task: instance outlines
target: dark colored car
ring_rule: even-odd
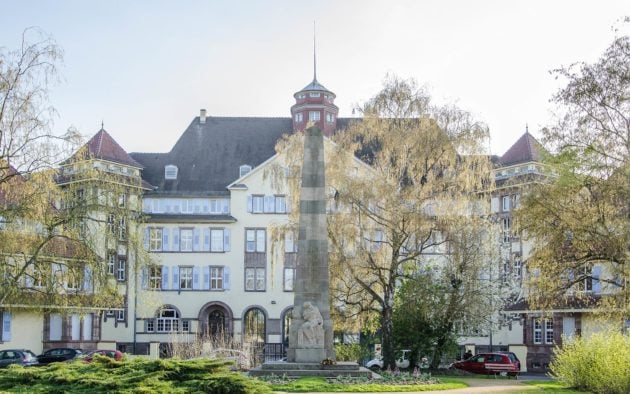
[[[37,365],[38,361],[34,353],[29,350],[23,349],[8,349],[4,350],[0,350],[0,368],[5,368],[12,364],[14,364],[26,366]]]
[[[48,364],[54,362],[61,362],[74,359],[76,357],[82,354],[81,350],[77,349],[67,348],[54,348],[45,351],[42,355],[37,356],[37,360],[38,360],[40,364]]]
[[[497,374],[513,376],[517,376],[520,371],[520,363],[514,354],[513,357],[517,359],[515,363],[508,354],[496,353],[480,353],[466,360],[453,363],[452,367],[473,373],[480,374]]]
[[[88,362],[88,363],[93,361],[94,356],[98,354],[99,355],[108,357],[112,358],[117,361],[118,361],[122,360],[123,356],[123,355],[120,351],[116,350],[95,350],[84,354],[80,357],[83,361]]]

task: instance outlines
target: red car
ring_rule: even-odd
[[[452,367],[473,373],[482,374],[497,374],[513,376],[517,376],[520,371],[520,363],[518,360],[514,361],[512,359],[508,354],[494,353],[480,353],[466,360],[453,363]]]
[[[96,354],[112,358],[117,361],[118,361],[122,360],[123,356],[123,355],[120,351],[116,350],[94,350],[80,356],[80,357],[83,361],[88,363],[93,361],[93,359]]]

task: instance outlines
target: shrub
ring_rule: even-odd
[[[336,358],[337,361],[348,361],[357,362],[369,353],[359,344],[357,343],[355,344],[334,344],[335,348]]]
[[[127,393],[220,393],[231,394],[252,393],[265,394],[271,392],[268,385],[248,378],[242,374],[228,371],[228,366],[232,364],[226,361],[205,359],[187,360],[172,359],[166,360],[151,360],[144,358],[136,358],[119,362],[103,357],[97,357],[92,363],[87,364],[79,360],[71,363],[54,363],[46,367],[28,368],[13,366],[0,371],[0,391],[38,393],[110,393],[114,392]]]
[[[586,338],[565,338],[563,348],[556,348],[555,357],[550,366],[553,375],[566,385],[582,390],[591,391],[595,393],[612,394],[630,393],[630,337],[614,331],[598,333]]]

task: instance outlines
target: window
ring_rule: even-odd
[[[502,210],[505,211],[509,211],[510,209],[510,196],[509,196],[505,195],[507,196],[502,196]]]
[[[125,240],[126,238],[126,221],[125,217],[121,217],[119,220],[118,235],[120,240]]]
[[[126,275],[126,261],[124,257],[119,257],[118,259],[117,274],[117,280],[120,281],[125,281]]]
[[[326,112],[326,122],[329,123],[333,123],[334,121],[334,114]]]
[[[291,231],[289,231],[285,233],[285,253],[295,253],[296,251],[296,245],[294,241],[294,233]]]
[[[251,253],[264,253],[266,249],[265,250],[266,240],[266,230],[262,229],[247,229],[246,232],[246,252]]]
[[[170,308],[164,308],[159,311],[157,322],[157,332],[174,332],[178,331],[179,327],[179,313],[177,310]]]
[[[321,97],[321,93],[317,92],[310,92],[309,95],[309,97],[314,97],[312,98]]]
[[[541,319],[534,319],[533,324],[533,338],[534,344],[542,344],[542,324]]]
[[[286,197],[283,195],[277,195],[279,196],[275,196],[275,212],[278,213],[286,213]]]
[[[125,310],[123,309],[117,311],[116,318],[117,321],[125,321]]]
[[[165,179],[170,180],[172,180],[177,179],[178,170],[177,166],[171,165],[166,165],[165,168]]]
[[[265,317],[264,312],[260,309],[256,308],[252,308],[245,313],[244,320],[244,327],[245,341],[248,342],[264,343],[266,338]]]
[[[520,279],[522,275],[522,264],[520,256],[515,256],[514,261],[514,265],[513,274],[515,278]]]
[[[126,202],[127,198],[126,194],[119,194],[118,202],[118,206],[121,207],[126,207]]]
[[[222,267],[210,267],[210,290],[222,290],[224,286],[223,284],[224,272],[224,268]]]
[[[247,174],[252,170],[252,167],[248,165],[241,165],[239,168],[239,177],[242,177]]]
[[[265,291],[265,268],[245,268],[245,291]]]
[[[553,325],[553,320],[551,319],[546,319],[545,322],[545,343],[548,344],[553,344],[554,340]]]
[[[512,200],[511,205],[514,210],[520,206],[520,194],[515,194],[513,195],[512,196]]]
[[[107,273],[110,275],[114,275],[115,268],[116,264],[117,256],[116,252],[112,251],[111,250],[108,254],[107,269]]]
[[[160,228],[150,228],[150,232],[149,249],[151,251],[162,251],[162,234],[163,230]]]
[[[154,332],[155,330],[155,321],[152,319],[146,321],[146,332]]]
[[[296,270],[295,268],[284,268],[284,272],[283,289],[285,291],[294,291],[294,282]]]
[[[110,234],[114,234],[115,232],[115,218],[114,214],[108,214],[107,217],[106,221],[107,223],[107,229]]]
[[[544,329],[544,344],[554,344],[554,334],[553,319],[549,319],[534,319],[533,323],[534,327],[534,344],[543,344],[543,327]]]
[[[256,196],[252,196],[252,212],[255,213],[262,213],[264,210],[264,196],[258,195],[254,195]]]
[[[192,289],[193,273],[193,268],[191,267],[179,267],[179,288],[184,290],[188,290]]]
[[[188,251],[192,251],[193,239],[193,230],[191,229],[180,229],[180,251],[184,252]]]
[[[66,288],[69,290],[76,290],[80,288],[81,286],[81,282],[82,276],[78,268],[76,267],[68,267],[67,282]]]
[[[309,114],[309,120],[313,122],[319,121],[320,119],[320,112],[318,111],[310,111]]]
[[[213,252],[222,252],[224,249],[224,231],[221,229],[211,229],[210,232],[210,250]]]
[[[189,332],[190,330],[190,322],[187,320],[183,320],[182,323],[182,331],[185,332]]]
[[[162,267],[158,266],[153,266],[149,267],[149,288],[152,289],[161,289],[162,279]]]
[[[511,219],[508,217],[502,219],[503,237],[503,242],[505,243],[510,242],[511,236]]]
[[[296,123],[300,123],[303,122],[303,113],[299,112],[301,113],[296,113],[295,116],[295,121]]]

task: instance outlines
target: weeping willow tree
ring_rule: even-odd
[[[133,224],[138,220],[140,184],[140,177],[124,176],[98,167],[75,131],[56,136],[51,129],[54,110],[48,103],[48,88],[56,76],[56,67],[61,58],[61,51],[52,38],[36,30],[30,29],[24,32],[22,46],[17,50],[0,52],[0,308],[52,309],[121,307],[123,299],[118,292],[118,283],[108,263],[107,250],[116,250],[141,261],[144,257],[143,248],[138,248],[137,232]],[[56,163],[67,160],[60,166]]]
[[[401,283],[427,264],[432,264],[429,252],[442,255],[440,264],[448,264],[447,252],[455,247],[452,229],[470,215],[483,216],[480,191],[489,186],[490,162],[483,152],[488,130],[468,113],[452,106],[432,106],[429,95],[412,82],[389,76],[380,92],[360,108],[362,119],[351,124],[347,129],[336,134],[332,143],[326,143],[326,179],[329,196],[328,229],[332,307],[337,328],[356,331],[370,326],[381,330],[385,367],[394,365],[394,350],[392,344],[392,316],[396,292]],[[283,140],[277,147],[296,204],[299,188],[299,171],[302,136],[298,134]],[[463,272],[453,272],[453,283],[457,283]]]
[[[519,225],[536,245],[527,265],[532,274],[529,300],[533,306],[543,308],[562,307],[572,303],[594,307],[599,304],[601,310],[623,318],[630,315],[630,194],[630,36],[616,37],[596,63],[580,63],[554,70],[554,74],[567,84],[552,98],[558,109],[558,123],[544,130],[544,142],[553,154],[547,158],[546,163],[552,176],[549,183],[533,187],[523,202],[519,215]]]

